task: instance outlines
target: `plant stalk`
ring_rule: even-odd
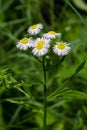
[[[47,116],[47,98],[46,85],[46,74],[45,61],[45,57],[43,57],[43,71],[44,85],[44,102],[43,115],[43,130],[47,130],[46,122]]]

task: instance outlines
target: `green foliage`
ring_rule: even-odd
[[[42,67],[40,62],[42,58],[33,57],[28,51],[23,51],[17,50],[16,45],[17,41],[23,36],[26,35],[25,33],[30,25],[41,22],[45,27],[45,32],[50,31],[48,30],[53,30],[57,32],[61,32],[63,40],[69,42],[71,47],[71,52],[67,56],[63,57],[59,57],[51,53],[46,57],[47,81],[48,110],[47,123],[47,130],[87,130],[87,96],[87,27],[86,16],[85,12],[87,11],[87,6],[83,0],[71,0],[73,1],[67,0],[62,1],[54,0],[47,1],[39,0],[7,0],[9,1],[4,0],[0,0],[0,130],[15,130],[13,129],[22,130],[42,130],[43,103],[43,78]]]

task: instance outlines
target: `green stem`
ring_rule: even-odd
[[[45,57],[43,57],[43,70],[44,82],[44,103],[43,116],[43,130],[48,130],[46,128],[46,124],[47,112],[47,103],[46,90],[46,74],[45,61]]]

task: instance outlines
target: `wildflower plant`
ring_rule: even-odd
[[[48,33],[41,34],[38,38],[38,35],[43,28],[43,26],[40,22],[39,24],[35,24],[29,27],[27,32],[29,33],[30,37],[25,37],[18,41],[17,45],[16,46],[18,49],[23,50],[24,50],[24,51],[29,49],[30,52],[31,50],[31,54],[36,57],[37,60],[38,58],[38,62],[39,60],[41,64],[43,69],[42,68],[43,74],[43,89],[44,87],[43,92],[44,92],[43,97],[44,98],[43,105],[43,130],[47,130],[46,121],[47,123],[47,74],[46,61],[48,56],[49,58],[51,53],[53,54],[54,52],[54,55],[59,56],[61,57],[66,55],[70,52],[71,48],[69,43],[65,42],[64,43],[61,39],[61,35],[62,37],[61,33],[58,32],[58,33],[53,30],[46,32]]]

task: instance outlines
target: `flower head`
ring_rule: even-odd
[[[21,50],[26,50],[31,47],[32,47],[33,42],[30,37],[29,39],[25,37],[23,38],[20,40],[19,40],[17,45],[15,46]]]
[[[39,33],[43,27],[43,26],[40,22],[39,24],[35,24],[29,27],[28,29],[28,33],[32,34],[30,35],[35,35]]]
[[[34,47],[32,51],[33,54],[39,56],[45,55],[48,51],[49,46],[50,48],[49,42],[51,41],[44,38],[37,38],[35,42]]]
[[[57,33],[54,31],[49,31],[49,32],[43,35],[43,37],[47,38],[48,39],[56,38],[57,37],[61,37],[61,33]]]
[[[58,42],[53,48],[54,53],[60,56],[63,56],[68,54],[71,49],[72,48],[68,46],[70,45],[65,42]]]

